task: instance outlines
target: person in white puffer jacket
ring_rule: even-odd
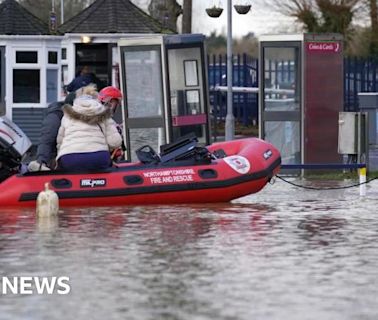
[[[120,147],[122,143],[122,138],[117,129],[115,121],[111,118],[112,114],[111,110],[97,100],[97,92],[93,86],[90,86],[82,88],[82,94],[75,99],[72,106],[68,105],[63,106],[64,115],[62,119],[57,138],[57,147],[58,151],[57,156],[58,169],[69,170],[99,170],[107,168],[111,166],[111,160],[109,151]]]

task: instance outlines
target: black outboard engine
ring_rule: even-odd
[[[160,155],[155,152],[150,146],[146,145],[136,150],[136,154],[139,160],[140,161],[145,164],[164,165],[172,165],[172,163],[185,165],[211,163],[211,155],[207,148],[198,146],[198,140],[194,133],[190,133],[177,139],[177,140],[169,144],[162,145],[160,148]]]
[[[166,162],[192,160],[195,162],[206,161],[210,161],[210,155],[207,149],[203,147],[198,147],[198,139],[194,133],[189,133],[179,138],[175,141],[169,144],[163,145],[160,148],[160,154],[161,162],[165,163]]]
[[[1,182],[10,176],[19,171],[19,166],[20,168],[22,158],[30,148],[32,144],[28,137],[24,133],[19,127],[5,116],[1,116],[0,119],[0,182]]]

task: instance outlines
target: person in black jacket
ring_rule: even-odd
[[[92,83],[96,85],[97,86],[97,90],[101,90],[104,86],[104,85],[100,79],[96,77],[96,75],[92,72],[91,72],[89,66],[85,66],[81,69],[80,69],[76,76],[65,88],[68,92],[73,92],[79,89]]]
[[[51,103],[46,110],[45,116],[42,122],[41,134],[37,149],[37,159],[29,163],[28,167],[29,171],[35,171],[48,170],[55,167],[55,159],[57,151],[56,143],[56,139],[63,115],[62,109],[63,105],[68,104],[72,105],[76,95],[74,91],[66,96],[65,101],[59,101]]]

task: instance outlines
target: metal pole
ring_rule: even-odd
[[[359,176],[360,190],[360,196],[366,196],[366,167],[363,167],[358,169]]]
[[[233,96],[232,92],[233,76],[232,45],[232,0],[227,0],[227,112],[225,124],[225,141],[234,140],[234,130],[235,132],[234,126],[233,103]]]
[[[65,23],[64,22],[64,0],[61,0],[61,24]]]

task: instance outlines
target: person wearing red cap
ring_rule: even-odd
[[[121,105],[122,98],[123,96],[121,91],[117,88],[113,86],[107,86],[99,91],[98,98],[98,99],[101,103],[109,108],[113,114],[115,113],[117,108]],[[123,159],[124,152],[126,148],[123,140],[122,142],[122,146],[121,147],[111,151],[111,154],[112,160],[119,161]],[[122,137],[122,129],[118,124],[117,128]]]
[[[98,98],[101,103],[107,106],[112,110],[113,114],[114,114],[117,108],[117,107],[121,105],[122,94],[120,90],[118,88],[111,86],[107,86],[99,91]]]

